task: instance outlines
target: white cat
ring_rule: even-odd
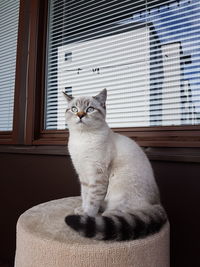
[[[159,193],[150,163],[142,149],[131,139],[122,135],[113,132],[108,126],[105,120],[106,112],[105,104],[107,95],[106,88],[94,97],[79,97],[73,98],[65,94],[68,104],[66,112],[66,119],[69,129],[69,142],[68,146],[72,161],[78,174],[81,186],[82,206],[75,210],[75,215],[70,215],[65,218],[66,223],[81,234],[87,237],[91,237],[104,240],[126,240],[140,238],[156,232],[160,229],[167,219],[166,214],[163,208],[160,204]]]

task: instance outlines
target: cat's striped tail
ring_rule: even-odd
[[[119,214],[107,214],[104,216],[99,215],[95,217],[91,217],[86,215],[68,215],[65,219],[66,224],[79,233],[83,236],[100,240],[116,240],[121,241],[126,240],[130,240],[142,238],[155,233],[159,231],[167,219],[166,213],[161,205],[153,205],[147,209],[138,210],[132,213],[127,214],[123,213]]]

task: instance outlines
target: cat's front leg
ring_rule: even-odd
[[[89,184],[88,189],[88,193],[86,201],[86,205],[84,207],[84,211],[87,215],[95,217],[99,211],[101,205],[105,198],[107,191],[108,183],[107,178],[106,180],[104,176],[98,176],[98,178],[93,181],[93,182]]]
[[[75,208],[74,213],[79,215],[83,215],[85,214],[84,210],[86,205],[86,201],[88,194],[88,184],[87,184],[83,182],[81,182],[81,198],[82,202],[80,207]]]

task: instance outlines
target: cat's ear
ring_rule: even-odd
[[[105,87],[100,93],[93,97],[95,99],[99,102],[100,102],[100,104],[104,107],[105,107],[105,103],[107,98],[107,91]]]
[[[68,95],[68,94],[63,91],[64,92],[62,92],[66,99],[68,103],[71,101],[72,101],[73,97]]]

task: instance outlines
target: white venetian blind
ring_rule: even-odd
[[[155,0],[147,1],[136,1],[128,0],[124,1],[110,0],[106,1],[102,0],[77,1],[67,0],[50,0],[49,11],[46,84],[45,129],[62,129],[66,128],[64,116],[66,105],[62,90],[74,96],[87,95],[94,95],[104,88],[108,89],[107,112],[107,122],[112,127],[135,127],[181,125],[193,125],[200,124],[200,0],[162,1]]]
[[[12,131],[13,119],[14,93],[15,81],[16,55],[17,41],[18,28],[19,6],[19,0],[0,0],[0,131]]]

